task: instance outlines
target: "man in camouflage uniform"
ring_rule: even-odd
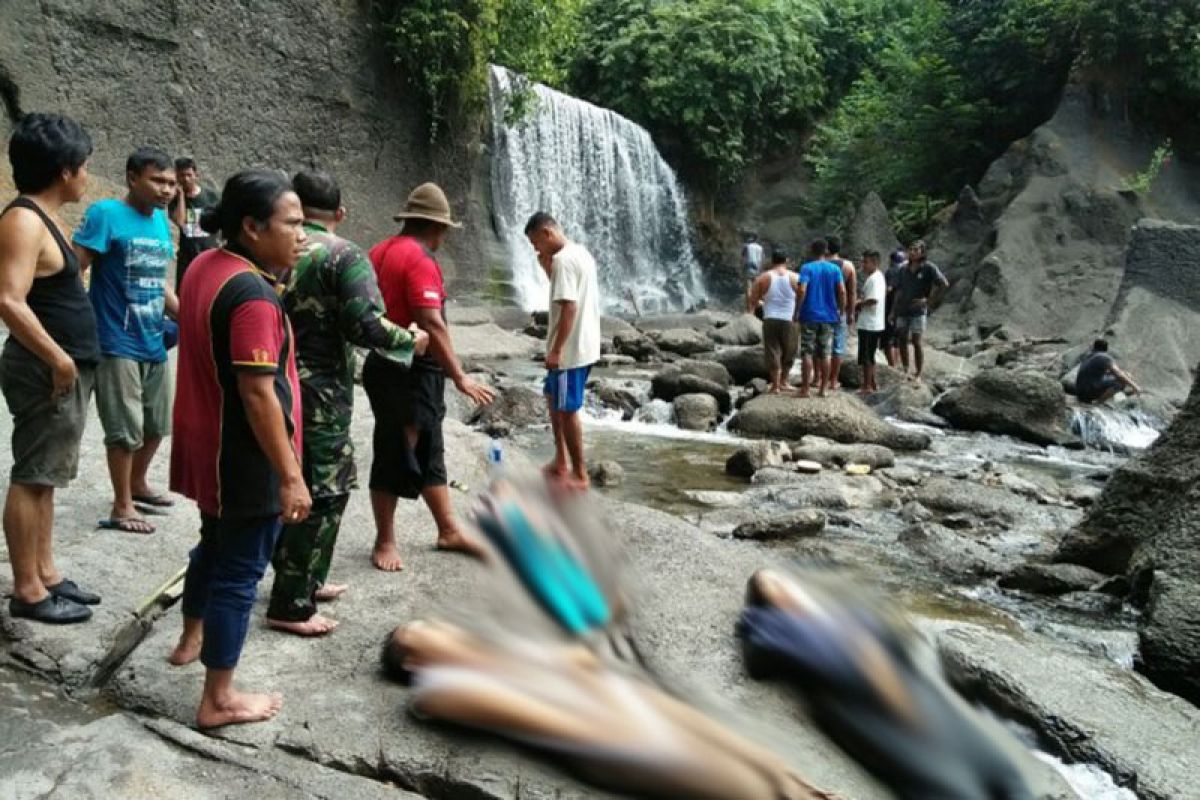
[[[415,327],[404,329],[388,321],[372,264],[356,245],[334,234],[346,215],[337,183],[328,174],[304,171],[295,176],[292,184],[303,205],[308,242],[303,256],[288,279],[282,298],[294,330],[303,409],[303,472],[313,501],[312,510],[305,522],[285,526],[273,558],[275,576],[267,619],[270,627],[301,635],[322,635],[335,629],[337,622],[317,613],[316,602],[336,598],[346,587],[327,583],[333,549],[350,491],[358,485],[350,430],[354,385],[354,346],[371,348],[392,359],[406,363],[424,351],[429,336]]]

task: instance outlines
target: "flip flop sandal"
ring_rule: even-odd
[[[97,524],[97,528],[103,530],[114,530],[128,533],[132,533],[146,535],[155,533],[156,529],[154,525],[142,519],[126,517],[128,518],[112,518],[99,520]],[[142,526],[148,527],[149,530],[144,529]]]
[[[101,596],[80,587],[73,580],[64,579],[57,584],[44,587],[53,595],[83,605],[95,605],[101,602]]]
[[[134,494],[131,499],[137,503],[159,508],[169,508],[175,506],[175,501],[165,494],[152,495]]]
[[[169,516],[170,510],[163,507],[150,506],[135,500],[134,505],[135,509],[141,514],[151,516]]]

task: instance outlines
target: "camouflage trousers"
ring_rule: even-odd
[[[316,613],[315,593],[327,580],[336,539],[349,498],[348,493],[314,498],[310,514],[303,522],[284,526],[277,543],[272,561],[275,574],[267,617],[283,621],[305,621]]]

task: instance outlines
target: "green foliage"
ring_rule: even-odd
[[[1160,173],[1171,161],[1173,154],[1171,141],[1169,138],[1155,150],[1147,167],[1140,172],[1128,177],[1125,181],[1124,189],[1143,195],[1148,193]]]
[[[446,124],[469,120],[486,108],[488,63],[498,63],[525,74],[530,79],[561,86],[575,42],[581,0],[393,0],[375,4],[388,33],[391,52],[415,91],[423,98],[429,115],[431,141]],[[531,93],[516,94],[522,111],[527,109]]]
[[[825,96],[818,37],[822,17],[816,0],[591,0],[585,5],[571,87],[577,93],[628,116],[648,128],[660,144],[709,189],[721,187],[736,179],[745,167],[785,139],[788,133],[809,124]]]

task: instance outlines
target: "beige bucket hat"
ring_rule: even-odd
[[[408,196],[403,211],[394,215],[393,219],[399,221],[407,219],[422,219],[446,225],[453,228],[461,228],[463,223],[453,220],[449,202],[443,190],[436,183],[428,182],[417,186]]]

